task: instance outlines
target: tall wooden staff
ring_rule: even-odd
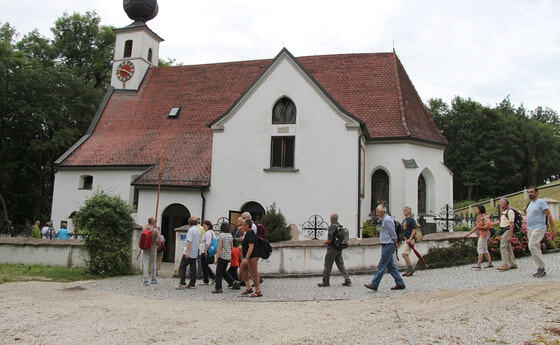
[[[158,164],[159,164],[158,176],[157,195],[156,202],[155,219],[155,223],[157,227],[157,221],[159,205],[160,189],[161,185],[164,159],[165,159],[164,150],[162,149],[159,154],[159,155],[155,157],[159,160]]]

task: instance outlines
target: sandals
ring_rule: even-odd
[[[249,296],[252,297],[260,297],[262,296],[262,292],[260,291],[258,292],[253,293]]]
[[[251,289],[247,289],[240,294],[242,295],[244,295],[242,296],[247,295],[253,293],[253,290]]]

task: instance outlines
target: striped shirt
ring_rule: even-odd
[[[233,236],[229,233],[221,233],[218,237],[218,244],[221,240],[222,245],[222,249],[220,253],[219,257],[224,260],[231,260],[231,252],[233,241]]]

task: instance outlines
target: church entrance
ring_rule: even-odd
[[[264,210],[263,206],[256,202],[252,201],[244,204],[241,209],[241,213],[245,212],[249,212],[251,215],[253,220],[256,221],[262,217],[265,213],[265,208]]]
[[[184,206],[180,204],[171,204],[162,212],[161,229],[162,235],[165,237],[167,250],[163,254],[163,262],[174,262],[175,256],[175,239],[176,235],[174,229],[187,224],[188,219],[191,215],[189,210]]]

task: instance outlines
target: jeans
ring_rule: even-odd
[[[396,285],[404,288],[405,284],[397,269],[393,259],[394,254],[397,246],[393,243],[389,244],[382,244],[382,252],[380,260],[377,267],[377,271],[372,280],[371,285],[376,288],[378,287],[386,270],[389,272],[395,281]]]
[[[344,261],[342,255],[342,250],[336,248],[332,246],[328,246],[324,261],[323,279],[323,283],[329,284],[330,277],[332,269],[333,263],[336,263],[338,269],[341,273],[344,276],[345,280],[350,280],[349,275],[346,270],[344,265]]]
[[[204,283],[208,283],[209,282],[209,278],[211,279],[215,279],[215,277],[214,273],[208,265],[212,263],[214,263],[214,257],[212,256],[210,257],[204,254],[203,253],[200,257],[203,275],[203,279]]]
[[[195,258],[188,258],[183,255],[179,268],[180,281],[179,285],[185,285],[186,273],[186,266],[188,265],[190,266],[189,275],[190,280],[189,283],[190,286],[195,286],[196,280],[196,272],[197,264],[196,266],[197,259]]]
[[[151,277],[152,279],[156,279],[156,275],[157,271],[156,266],[156,256],[157,254],[155,249],[151,250],[142,250],[143,275],[144,282],[149,280],[148,266],[150,266],[151,270]]]
[[[239,281],[238,272],[238,266],[232,267],[230,264],[230,267],[228,269],[228,273],[230,274],[234,281]]]
[[[217,290],[222,289],[222,277],[226,280],[229,285],[233,284],[234,281],[232,277],[228,272],[226,269],[228,265],[229,261],[221,258],[218,258],[217,266],[216,268],[215,285],[215,289]]]

